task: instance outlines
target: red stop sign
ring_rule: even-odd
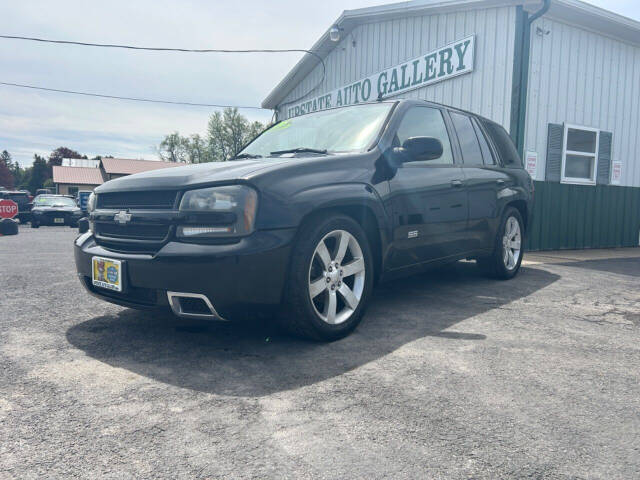
[[[0,218],[12,218],[18,214],[18,207],[17,203],[11,200],[6,199],[2,199],[0,202]]]

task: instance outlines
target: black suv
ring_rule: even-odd
[[[89,201],[89,229],[75,241],[75,258],[79,277],[91,293],[107,301],[134,308],[170,308],[181,317],[231,319],[250,311],[274,309],[285,326],[297,334],[320,340],[338,339],[353,330],[361,319],[375,283],[423,267],[472,257],[489,275],[508,280],[519,271],[533,196],[533,185],[508,134],[500,125],[470,113],[424,101],[403,100],[363,104],[318,112],[279,122],[252,141],[233,161],[157,170],[112,180],[97,188]]]
[[[38,228],[42,225],[66,225],[77,228],[79,219],[84,215],[73,197],[64,195],[42,194],[35,197],[31,214],[31,228]]]
[[[0,199],[4,199],[13,200],[18,206],[18,213],[17,217],[20,221],[21,224],[25,224],[30,218],[30,214],[32,206],[31,199],[29,192],[21,190],[16,191],[10,190],[0,190]]]

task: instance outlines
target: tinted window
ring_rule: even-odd
[[[450,141],[442,115],[439,109],[427,107],[414,107],[407,112],[402,120],[397,132],[397,137],[398,145],[402,145],[408,138],[423,136],[437,138],[442,143],[443,149],[443,154],[440,158],[433,160],[421,162],[412,162],[412,164],[453,164],[453,159]]]
[[[505,166],[518,167],[522,167],[522,162],[512,141],[506,130],[496,123],[488,121],[482,121],[491,136]]]
[[[480,146],[485,166],[486,165],[493,165],[496,163],[486,138],[482,130],[476,120],[473,120],[473,123]]]
[[[451,117],[457,133],[462,153],[464,165],[482,165],[483,163],[482,155],[478,141],[471,120],[468,116],[452,112],[451,113]]]

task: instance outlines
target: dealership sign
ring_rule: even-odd
[[[302,102],[287,108],[287,117],[292,117],[329,108],[345,106],[395,96],[419,88],[452,78],[456,76],[472,72],[474,67],[475,37],[472,35],[400,64],[330,92]]]

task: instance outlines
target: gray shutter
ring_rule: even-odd
[[[564,126],[561,124],[550,124],[548,126],[548,138],[546,160],[545,178],[547,181],[560,182],[561,177],[563,142]]]
[[[598,160],[596,180],[597,184],[610,184],[611,159],[612,137],[612,133],[610,132],[601,131],[599,135],[599,141]]]

